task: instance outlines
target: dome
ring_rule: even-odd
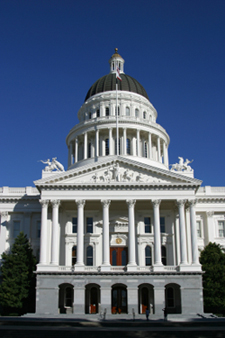
[[[116,78],[115,73],[110,73],[98,79],[93,85],[92,85],[88,91],[84,102],[88,100],[91,97],[96,94],[108,91],[112,91],[116,90]],[[147,99],[149,100],[147,93],[144,88],[137,80],[130,76],[125,74],[119,74],[123,81],[118,81],[118,91],[127,91],[135,93],[143,96]]]

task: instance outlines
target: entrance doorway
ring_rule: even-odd
[[[85,313],[88,314],[95,314],[99,312],[100,294],[100,286],[96,284],[87,284],[85,288]]]
[[[112,287],[112,314],[116,314],[127,313],[127,291],[126,286],[121,285],[117,285]]]
[[[111,247],[110,250],[110,262],[112,266],[123,266],[127,265],[128,261],[128,248],[126,247]]]

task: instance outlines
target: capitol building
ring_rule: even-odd
[[[43,162],[42,178],[34,181],[35,187],[14,188],[5,186],[0,188],[0,255],[10,250],[15,238],[21,230],[27,235],[37,258],[36,315],[50,315],[65,314],[76,315],[107,313],[145,314],[147,308],[152,315],[162,316],[162,309],[166,307],[169,314],[195,315],[203,312],[202,268],[199,262],[199,252],[210,242],[215,242],[225,247],[225,187],[201,187],[202,181],[194,177],[194,164],[185,158],[179,157],[177,163],[169,166],[169,147],[170,139],[165,129],[157,123],[157,111],[151,103],[147,93],[139,82],[125,73],[124,60],[116,49],[109,61],[109,73],[96,81],[88,90],[83,104],[78,112],[79,123],[70,130],[66,139],[68,150],[68,165],[66,170],[56,157]]]

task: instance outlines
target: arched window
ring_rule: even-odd
[[[93,266],[93,248],[92,246],[88,246],[87,249],[87,264],[85,265],[89,266]]]
[[[128,107],[126,107],[126,116],[130,116],[130,108]]]
[[[65,302],[65,307],[72,307],[73,291],[72,287],[69,287],[69,286],[65,288],[65,298],[64,296]]]
[[[166,249],[166,248],[167,247],[163,246],[161,248],[161,253],[162,263],[163,265],[167,265]]]
[[[109,107],[106,107],[105,111],[105,115],[108,116],[109,116]]]
[[[173,308],[174,306],[174,289],[172,287],[168,287],[166,291],[167,291],[167,305],[169,308]]]
[[[109,155],[109,139],[107,139],[109,138],[105,139],[105,155]]]
[[[146,119],[146,112],[144,110],[143,115],[143,119]]]
[[[73,246],[72,251],[72,265],[76,264],[77,256],[76,258],[77,247],[75,246]]]
[[[118,105],[118,117],[120,114],[120,107]],[[117,110],[115,106],[115,116],[117,116]]]
[[[146,246],[145,251],[145,265],[147,266],[151,266],[152,264],[152,255],[151,248],[150,246]]]
[[[127,138],[126,147],[127,154],[130,155],[131,154],[131,150],[130,143],[131,143],[129,138]]]
[[[139,115],[139,109],[135,109],[135,117],[137,117],[138,119]]]
[[[97,109],[96,114],[97,118],[100,117],[100,111],[101,110]]]
[[[92,117],[92,115],[90,111],[89,113],[89,119],[93,118]]]

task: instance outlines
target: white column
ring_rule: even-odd
[[[213,216],[214,215],[214,211],[210,210],[212,211],[208,211],[206,212],[207,220],[207,234],[206,234],[208,238],[207,237],[208,241],[208,242],[212,242],[212,243],[214,242],[215,232],[215,228]]]
[[[126,128],[123,128],[123,154],[126,155],[127,154],[126,143],[127,136],[126,132]]]
[[[101,271],[110,271],[110,254],[109,256],[110,251],[109,234],[109,212],[110,200],[101,200],[101,201],[103,208],[103,258],[102,262]]]
[[[109,155],[113,155],[113,151],[112,136],[112,128],[109,128]]]
[[[137,130],[137,156],[140,156],[140,130]]]
[[[187,246],[185,226],[185,218],[184,209],[186,201],[187,200],[177,200],[177,204],[179,211],[179,223],[180,241],[181,259],[180,265],[187,265]]]
[[[149,159],[152,159],[152,144],[151,133],[149,133],[148,136],[148,155]]]
[[[164,161],[164,165],[168,168],[169,167],[168,158],[168,151],[167,146],[165,142],[163,142],[163,151]]]
[[[72,166],[73,162],[73,145],[71,141],[70,146],[70,163]]]
[[[52,234],[51,253],[51,264],[55,265],[59,265],[59,224],[58,220],[59,214],[59,209],[60,201],[58,200],[53,200],[51,201],[52,207]]]
[[[76,137],[75,140],[75,155],[74,153],[75,161],[73,162],[77,163],[78,161],[78,137]]]
[[[135,156],[137,155],[136,148],[136,138],[134,137],[132,137],[132,155]]]
[[[41,229],[40,248],[40,265],[43,264],[43,265],[47,264],[47,253],[49,241],[48,240],[47,218],[48,214],[48,205],[49,201],[47,200],[40,200],[41,206],[42,204],[41,223]]]
[[[195,207],[197,201],[195,200],[189,200],[190,214],[191,235],[192,256],[192,264],[197,265],[199,265],[198,252],[197,232],[196,226],[196,222]]]
[[[158,161],[161,162],[162,162],[161,153],[161,149],[160,138],[158,135],[157,139],[157,143],[158,155]]]
[[[85,132],[84,135],[84,159],[87,159],[87,132]]]
[[[102,156],[105,156],[105,138],[106,137],[102,136],[102,142],[101,140],[102,148]]]
[[[77,208],[78,208],[77,215],[77,261],[75,265],[75,271],[83,271],[84,269],[84,210],[85,200],[76,200]]]
[[[127,271],[136,271],[137,267],[136,260],[136,252],[135,233],[135,225],[134,208],[136,201],[137,200],[127,200],[128,210],[128,257],[129,259],[127,267]]]
[[[99,131],[97,128],[95,135],[95,156],[98,157],[99,155]]]
[[[159,208],[161,201],[162,200],[152,200],[153,210],[153,215],[154,237],[154,271],[156,271],[164,269],[162,262],[161,255],[161,243],[160,224],[160,215]]]
[[[2,211],[0,214],[1,215],[0,232],[0,259],[2,254],[6,249],[6,243],[8,227],[8,211]]]

